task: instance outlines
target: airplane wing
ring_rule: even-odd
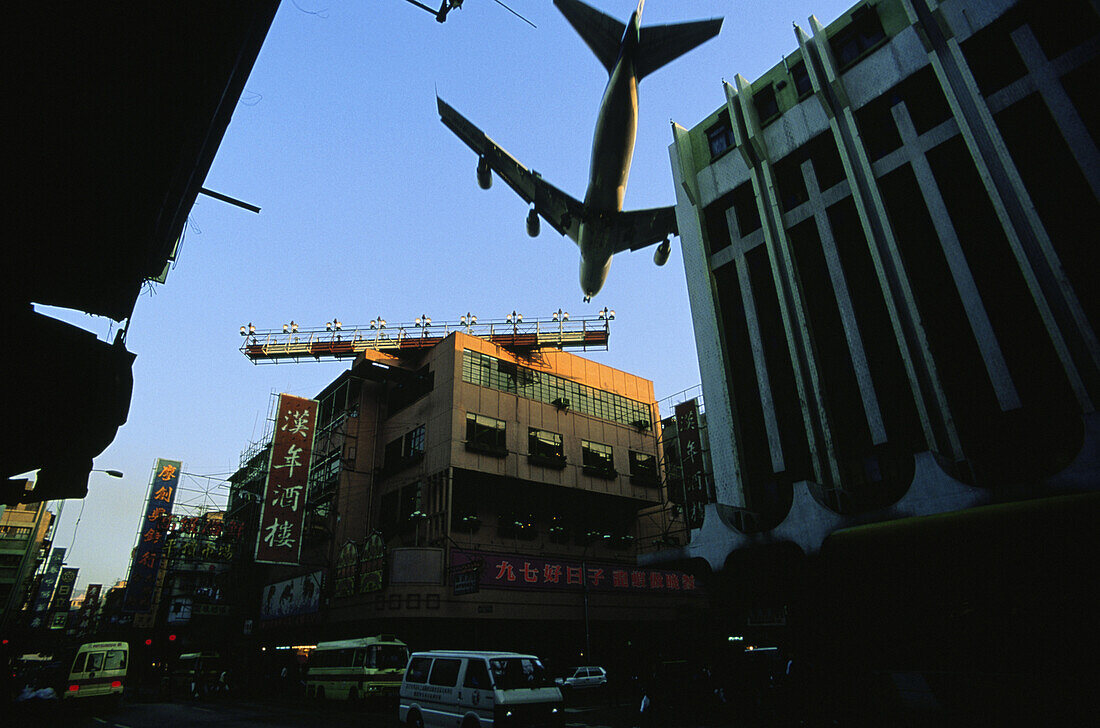
[[[454,109],[437,96],[437,105],[442,122],[456,134],[463,142],[477,153],[481,159],[523,199],[529,204],[533,204],[536,212],[558,232],[576,242],[579,234],[579,227],[584,217],[585,209],[583,204],[544,180],[538,173],[528,169]]]
[[[619,212],[609,222],[615,253],[631,250],[637,250],[666,240],[669,236],[678,234],[674,207],[665,207]]]

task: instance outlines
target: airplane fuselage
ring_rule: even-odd
[[[621,212],[636,139],[638,112],[637,80],[634,67],[634,54],[638,46],[640,24],[639,13],[635,11],[626,29],[620,55],[611,73],[599,108],[593,140],[589,181],[585,199],[585,206],[600,213],[614,214]],[[601,222],[601,215],[579,225],[578,244],[581,252],[580,283],[586,298],[592,297],[601,289],[609,270],[614,246]]]

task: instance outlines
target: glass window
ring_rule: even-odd
[[[582,458],[582,464],[585,469],[595,471],[606,473],[614,473],[613,456],[613,450],[611,446],[599,443],[581,440]]]
[[[801,98],[812,92],[812,83],[806,66],[804,61],[799,61],[790,67],[790,74],[799,98]]]
[[[769,84],[753,95],[753,103],[756,109],[760,123],[765,124],[780,113],[773,84]]]
[[[87,672],[98,671],[102,670],[104,661],[105,653],[103,652],[94,652],[88,654],[88,658],[86,670]]]
[[[865,6],[853,12],[851,23],[839,31],[830,41],[837,65],[842,69],[852,64],[861,56],[885,38],[885,34],[880,20],[875,9],[869,6]]]
[[[362,649],[356,649],[353,656],[352,663],[352,667],[364,667],[364,662],[366,655],[366,650]]]
[[[422,455],[424,453],[425,441],[425,426],[421,425],[406,434],[404,441],[403,456],[408,459]]]
[[[560,434],[534,428],[529,428],[529,454],[536,456],[548,458],[564,458],[563,438]]]
[[[723,110],[719,115],[718,122],[706,130],[707,139],[712,158],[716,158],[735,145],[732,128],[728,111]]]
[[[464,682],[464,687],[475,689],[487,689],[491,687],[489,675],[487,667],[484,661],[479,659],[472,659],[468,662]]]
[[[408,651],[405,647],[393,645],[384,645],[370,647],[371,655],[371,659],[370,666],[380,669],[403,669],[408,661]]]
[[[432,658],[422,657],[417,657],[412,659],[409,663],[405,679],[407,682],[422,683],[427,682],[429,671],[431,667]]]
[[[104,669],[109,670],[120,670],[126,668],[126,651],[122,650],[108,650],[105,657]]]
[[[460,666],[462,661],[458,659],[436,659],[430,673],[429,684],[437,686],[441,686],[452,687],[456,685]]]
[[[629,450],[630,464],[630,471],[631,481],[640,484],[656,485],[658,480],[656,457],[651,454]]]
[[[84,672],[84,669],[88,654],[89,653],[80,653],[77,657],[72,667],[71,672],[76,673]]]
[[[467,446],[480,451],[495,452],[506,452],[506,422],[497,419],[473,413],[467,413],[467,429],[466,434]]]
[[[541,662],[532,658],[503,658],[490,660],[490,666],[496,687],[503,690],[523,688],[534,688],[550,685],[551,683]]]

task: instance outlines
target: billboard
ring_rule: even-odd
[[[299,616],[319,612],[323,571],[316,571],[311,573],[267,585],[263,588],[260,615],[260,620],[268,620]]]
[[[34,599],[32,610],[33,615],[31,625],[35,628],[44,626],[44,619],[51,601],[52,596],[63,565],[66,548],[54,548],[50,556],[46,570],[39,583],[39,587]]]
[[[317,401],[280,393],[275,430],[272,442],[266,487],[263,498],[254,560],[259,563],[295,565],[299,564],[307,490],[308,477],[311,464],[318,407]]]
[[[70,607],[70,602],[72,598],[79,568],[75,567],[66,567],[61,570],[58,586],[56,590],[50,607],[51,611],[67,611]]]
[[[122,609],[131,612],[148,612],[152,607],[157,578],[182,465],[180,461],[157,459],[145,512],[139,526],[139,539],[134,554]]]
[[[682,474],[685,491],[685,517],[689,528],[702,528],[704,517],[704,508],[707,501],[707,492],[701,433],[699,423],[699,412],[696,398],[678,404],[674,407],[677,426],[677,435],[682,466]]]
[[[676,570],[538,557],[514,554],[504,554],[451,549],[451,571],[454,594],[473,593],[483,588],[514,589],[540,591],[581,591],[587,586],[588,591],[639,594],[699,594],[700,590],[694,575]],[[587,571],[587,585],[583,578]]]

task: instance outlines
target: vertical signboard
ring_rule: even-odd
[[[90,584],[87,588],[84,599],[79,610],[78,623],[77,627],[78,633],[83,634],[94,630],[94,620],[99,608],[99,602],[103,584]]]
[[[180,461],[158,459],[156,465],[145,512],[140,525],[138,544],[135,549],[122,610],[132,612],[149,612],[152,606],[157,575],[167,534],[182,465]]]
[[[266,486],[262,506],[254,561],[261,563],[296,565],[299,563],[309,470],[311,464],[318,407],[317,401],[280,393]]]
[[[48,562],[47,568],[40,581],[38,590],[36,594],[32,608],[32,616],[31,626],[36,628],[44,625],[44,618],[47,612],[64,560],[66,548],[54,548]]]
[[[66,567],[61,570],[59,582],[50,607],[51,611],[64,611],[70,609],[70,602],[72,598],[79,568],[75,567]]]
[[[703,525],[704,511],[707,495],[698,406],[696,398],[675,405],[678,441],[682,466],[683,480],[685,491],[685,517],[689,528],[699,528]]]

